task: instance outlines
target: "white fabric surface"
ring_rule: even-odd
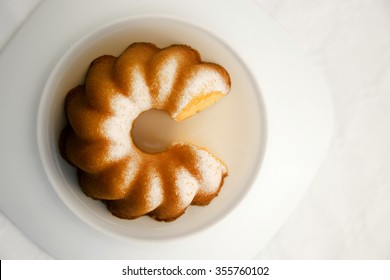
[[[259,259],[390,259],[390,80],[390,0],[257,0],[262,7],[278,22],[305,51],[312,62],[322,74],[330,87],[334,103],[335,117],[335,129],[331,146],[322,166],[303,201],[286,223],[258,255]],[[52,257],[32,242],[9,221],[5,216],[0,213],[0,259],[47,259]],[[41,0],[0,0],[0,46],[1,48]]]

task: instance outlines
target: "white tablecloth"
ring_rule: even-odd
[[[390,0],[278,0],[257,0],[262,7],[278,22],[305,51],[312,62],[322,74],[330,87],[334,103],[335,117],[335,130],[330,149],[320,169],[305,198],[286,223],[258,255],[259,259],[390,259]],[[52,257],[29,240],[27,236],[19,230],[0,212],[0,259],[47,259]],[[41,0],[0,0],[0,47],[2,47]]]

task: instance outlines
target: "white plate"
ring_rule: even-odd
[[[258,88],[251,74],[236,54],[214,34],[192,22],[171,16],[152,14],[129,17],[111,22],[89,33],[70,48],[59,61],[49,77],[42,94],[38,114],[38,145],[44,168],[52,185],[62,199],[76,215],[92,226],[102,231],[127,240],[142,239],[157,240],[182,237],[204,229],[220,220],[235,208],[253,185],[253,181],[258,172],[264,149],[265,115]],[[64,106],[65,96],[70,89],[83,82],[87,70],[92,60],[100,55],[107,54],[119,55],[131,42],[152,42],[162,47],[179,43],[188,44],[199,51],[205,61],[220,62],[228,70],[232,83],[231,91],[225,98],[207,110],[173,126],[169,134],[166,128],[159,132],[167,134],[175,141],[191,142],[209,149],[227,164],[230,174],[224,181],[224,186],[216,199],[206,207],[189,207],[184,215],[172,223],[157,223],[146,216],[133,221],[119,219],[110,214],[100,201],[90,199],[83,194],[78,186],[76,172],[62,159],[58,150],[58,142],[60,131],[65,127]]]
[[[206,1],[203,5],[196,1],[160,1],[156,0],[132,1],[81,1],[44,1],[2,51],[0,58],[0,85],[2,93],[0,97],[0,126],[2,133],[0,152],[2,156],[0,167],[2,171],[0,195],[1,209],[31,238],[56,258],[104,258],[137,258],[141,259],[158,258],[252,258],[280,227],[300,200],[313,179],[327,148],[332,129],[332,113],[329,95],[323,82],[312,69],[301,52],[275,23],[252,1]],[[54,191],[40,162],[36,132],[39,101],[45,84],[53,68],[69,47],[90,31],[111,21],[146,14],[156,14],[198,24],[216,36],[241,59],[258,83],[263,101],[266,126],[266,142],[261,169],[242,200],[234,209],[219,217],[219,221],[192,234],[164,240],[144,240],[130,236],[120,239],[102,233],[89,225],[72,213]],[[264,143],[253,149],[259,149]]]

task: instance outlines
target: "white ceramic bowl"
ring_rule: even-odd
[[[75,43],[61,58],[48,79],[41,98],[38,119],[38,141],[40,156],[46,173],[52,186],[63,201],[75,214],[88,224],[101,231],[125,239],[135,239],[158,240],[169,238],[178,238],[205,229],[233,211],[248,191],[259,169],[265,145],[265,117],[260,93],[249,71],[238,55],[222,39],[196,24],[172,17],[153,14],[126,18],[105,25],[91,32]],[[215,62],[225,67],[231,75],[232,89],[229,95],[208,109],[184,121],[177,140],[187,140],[207,148],[223,160],[229,168],[229,175],[219,195],[206,207],[190,206],[184,215],[171,223],[157,222],[148,217],[144,217],[134,220],[123,220],[112,216],[102,203],[86,197],[78,186],[75,169],[67,164],[60,156],[58,148],[59,133],[65,124],[63,105],[65,96],[70,89],[82,83],[89,65],[94,58],[105,54],[118,55],[129,45],[135,42],[151,42],[162,48],[177,43],[190,45],[201,53],[203,60]]]

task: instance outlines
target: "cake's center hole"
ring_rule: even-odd
[[[151,109],[140,114],[136,120],[134,121],[131,133],[133,140],[134,144],[141,150],[148,153],[157,153],[162,152],[168,149],[168,148],[174,140],[174,136],[178,125],[167,112],[163,111],[164,110]]]

